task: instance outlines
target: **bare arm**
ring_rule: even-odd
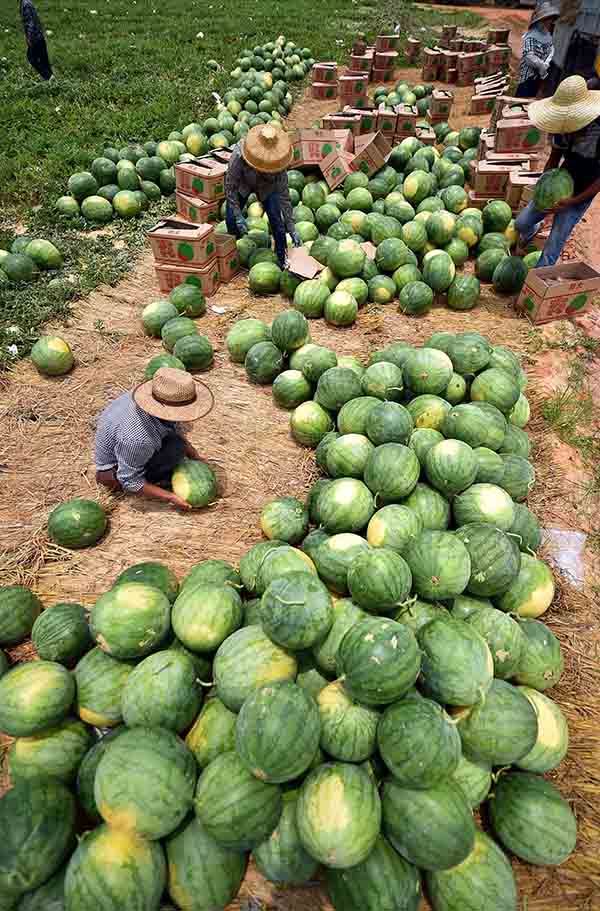
[[[180,498],[172,491],[164,489],[149,482],[145,481],[142,487],[136,493],[136,495],[167,502],[183,510],[192,510],[190,504]]]
[[[548,159],[544,168],[544,173],[552,169],[558,168],[563,156],[563,152],[557,147],[553,146],[551,153]]]

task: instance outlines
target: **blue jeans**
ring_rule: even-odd
[[[275,243],[275,249],[277,257],[282,268],[286,260],[287,252],[286,230],[281,211],[281,206],[278,192],[272,192],[262,204],[267,215]],[[241,235],[236,223],[234,214],[228,202],[226,208],[226,221],[228,232],[237,237]],[[239,200],[240,209],[243,209],[246,204],[248,197],[244,197],[240,195]]]
[[[591,204],[594,199],[590,199],[564,210],[554,216],[551,232],[545,244],[542,255],[537,264],[537,268],[554,265],[558,260],[568,238]],[[534,207],[534,203],[530,202],[519,214],[515,220],[515,225],[523,245],[529,243],[540,229],[545,215]]]

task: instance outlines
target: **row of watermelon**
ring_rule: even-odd
[[[10,250],[0,248],[0,287],[12,283],[27,282],[33,280],[40,270],[57,270],[63,267],[63,256],[56,246],[46,239],[40,238],[35,239],[22,235],[16,238],[11,245]]]
[[[122,148],[106,147],[102,155],[91,162],[90,170],[74,173],[68,181],[69,195],[58,198],[55,206],[57,213],[66,218],[82,217],[89,223],[108,223],[115,216],[133,219],[162,197],[171,195],[175,189],[174,164],[189,161],[212,150],[230,146],[244,136],[252,126],[268,122],[283,127],[283,119],[291,110],[293,100],[288,83],[303,79],[314,62],[309,48],[298,48],[292,41],[269,42],[243,55],[231,76],[233,83],[216,105],[213,114],[201,123],[195,121],[169,134],[167,140],[130,143]],[[245,66],[248,59],[252,66]]]

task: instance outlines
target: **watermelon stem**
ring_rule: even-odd
[[[214,681],[206,682],[208,681],[203,681],[198,678],[196,678],[198,683],[202,686],[205,687],[212,687],[214,683]]]

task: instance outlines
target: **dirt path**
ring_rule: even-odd
[[[71,375],[55,380],[39,377],[26,360],[4,379],[0,409],[0,465],[3,493],[0,503],[0,549],[10,553],[3,567],[3,580],[32,582],[47,606],[59,600],[76,600],[90,605],[126,565],[143,560],[165,560],[181,577],[194,562],[211,557],[235,560],[260,537],[258,522],[262,505],[277,494],[303,495],[315,475],[313,455],[294,444],[288,432],[289,415],[275,407],[269,389],[248,385],[244,369],[229,362],[223,340],[232,321],[243,314],[270,320],[287,305],[281,297],[255,298],[248,293],[245,273],[217,292],[199,326],[215,346],[215,365],[205,378],[216,395],[216,408],[191,434],[192,442],[214,463],[225,483],[224,497],[212,508],[197,514],[178,514],[172,508],[132,498],[101,495],[110,512],[110,531],[100,545],[80,553],[61,552],[49,544],[44,529],[49,509],[72,495],[98,497],[91,464],[95,417],[108,400],[140,380],[147,360],[162,347],[142,334],[139,317],[142,307],[158,295],[151,257],[147,254],[130,278],[114,288],[103,287],[81,304],[68,326],[59,330],[73,346],[78,364]],[[564,582],[547,621],[561,638],[566,656],[566,673],[553,694],[569,717],[572,746],[568,757],[554,777],[578,814],[580,836],[577,854],[556,871],[515,864],[521,894],[528,897],[527,911],[552,911],[560,905],[576,911],[592,908],[600,890],[597,855],[600,818],[596,797],[600,781],[598,673],[598,638],[600,606],[591,589],[593,567],[588,564],[590,586],[582,593]],[[542,336],[514,314],[508,303],[485,290],[480,308],[465,315],[442,308],[417,319],[404,317],[395,307],[367,307],[351,329],[335,330],[320,320],[311,322],[313,341],[365,358],[372,349],[398,339],[421,344],[434,330],[461,331],[472,327],[523,355],[531,380],[528,393],[536,413],[549,373],[533,356]],[[538,480],[529,502],[545,527],[584,532],[588,527],[573,480],[574,453],[558,456],[564,449],[536,415],[530,425]],[[329,907],[321,889],[278,890],[251,870],[241,896],[255,896],[277,911],[314,911]],[[336,105],[306,99],[295,108],[293,122],[305,126]],[[457,89],[453,127],[478,121],[467,114],[470,89]],[[556,351],[552,372],[562,376],[567,371],[564,352]],[[398,76],[414,80],[418,73],[411,68]]]

